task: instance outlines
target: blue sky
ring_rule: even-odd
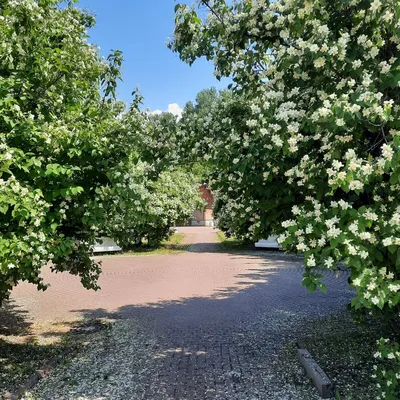
[[[109,54],[110,49],[119,49],[123,51],[124,55],[123,79],[118,90],[120,98],[129,103],[132,91],[138,86],[144,98],[144,106],[154,110],[167,110],[169,104],[177,103],[181,108],[188,100],[193,100],[200,90],[213,86],[220,88],[226,87],[229,81],[218,82],[213,75],[213,65],[205,60],[199,60],[191,67],[181,61],[178,56],[166,47],[167,38],[172,36],[174,25],[174,7],[178,3],[174,0],[79,0],[78,7],[87,8],[96,15],[97,23],[95,27],[89,31],[90,42],[101,46],[101,54],[105,56]],[[186,3],[193,3],[189,0]]]

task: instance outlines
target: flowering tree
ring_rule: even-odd
[[[276,232],[284,248],[305,253],[305,270],[303,282],[309,289],[327,290],[319,280],[318,267],[334,268],[340,260],[351,270],[350,284],[358,293],[351,303],[354,308],[385,312],[398,316],[400,300],[400,118],[400,3],[394,0],[305,1],[301,0],[254,1],[246,0],[228,3],[223,0],[199,1],[200,11],[186,5],[177,5],[175,34],[170,46],[185,61],[191,63],[202,56],[214,61],[216,77],[231,76],[235,94],[215,107],[208,118],[204,118],[204,139],[194,151],[199,157],[214,159],[218,171],[213,182],[217,195],[216,211],[224,229],[231,233],[256,239]],[[395,398],[399,372],[394,369],[385,373],[387,385],[382,390],[381,397]],[[399,369],[400,353],[394,350],[375,354],[377,358],[388,357]]]
[[[72,2],[61,6],[57,0],[38,1],[32,0],[0,0],[0,123],[2,131],[0,144],[0,299],[6,298],[10,290],[21,280],[29,281],[42,289],[46,287],[40,275],[40,268],[50,262],[54,271],[67,271],[80,277],[84,287],[97,288],[96,282],[100,269],[91,259],[89,250],[101,221],[97,214],[97,209],[89,206],[100,188],[111,184],[108,171],[118,165],[124,165],[129,159],[133,144],[132,131],[144,129],[145,124],[135,102],[132,107],[131,131],[122,129],[120,115],[125,107],[113,99],[122,59],[121,52],[115,51],[107,60],[101,59],[96,48],[88,44],[86,30],[94,24],[92,17],[72,6]]]
[[[124,168],[122,172],[118,167],[108,173],[112,184],[99,190],[93,204],[93,208],[98,207],[96,215],[101,215],[104,220],[104,226],[103,233],[114,238],[123,249],[131,249],[144,244],[151,246],[157,245],[164,239],[168,238],[171,232],[170,227],[180,221],[187,221],[194,211],[201,206],[202,202],[195,176],[186,171],[178,169],[156,173],[157,166],[139,160],[131,165],[129,169]]]
[[[94,25],[94,18],[74,6],[75,0],[62,5],[59,0],[0,0],[0,94],[0,121],[2,132],[0,139],[0,299],[6,298],[13,287],[22,280],[36,284],[40,290],[47,288],[40,275],[40,268],[49,263],[53,271],[66,271],[79,276],[85,287],[96,289],[100,266],[91,259],[91,247],[97,237],[106,234],[111,236],[126,248],[144,239],[153,245],[168,236],[170,226],[178,220],[188,218],[200,200],[197,183],[190,174],[180,170],[166,171],[170,166],[162,157],[157,159],[151,150],[157,144],[152,138],[175,129],[177,121],[164,118],[169,124],[155,121],[139,110],[140,96],[136,94],[129,110],[125,112],[125,105],[114,99],[122,61],[122,53],[116,50],[105,60],[99,56],[98,49],[88,43],[86,30]]]

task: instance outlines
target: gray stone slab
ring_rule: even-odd
[[[326,374],[313,358],[309,352],[305,349],[297,349],[298,353],[299,359],[301,363],[305,369],[308,375],[313,381],[315,386],[319,392],[322,398],[330,398],[334,397],[335,393],[334,385]]]

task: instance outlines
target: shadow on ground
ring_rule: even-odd
[[[170,301],[158,301],[142,304],[128,304],[114,310],[100,308],[71,310],[77,317],[91,320],[99,318],[116,321],[113,329],[97,333],[87,340],[89,344],[65,364],[57,368],[52,376],[40,383],[37,389],[41,399],[73,400],[80,397],[88,400],[109,399],[147,399],[151,400],[184,399],[242,400],[253,399],[317,399],[318,395],[297,362],[295,344],[299,340],[322,343],[326,353],[341,355],[340,364],[336,356],[333,365],[329,365],[330,356],[320,358],[333,374],[339,365],[340,375],[334,377],[340,385],[344,385],[340,378],[346,376],[346,371],[361,371],[346,390],[353,393],[353,399],[369,397],[356,397],[361,388],[374,394],[369,385],[370,366],[358,363],[354,370],[356,350],[367,342],[365,332],[351,323],[346,308],[352,294],[347,285],[347,272],[322,271],[329,293],[309,293],[301,285],[302,274],[301,259],[270,252],[255,251],[250,254],[231,251],[232,259],[245,257],[253,266],[252,257],[262,261],[258,265],[235,275],[235,282],[232,286],[216,288],[210,296],[180,298]],[[24,311],[14,306],[10,308],[9,321],[15,320],[16,335],[27,336],[31,328]],[[337,352],[337,338],[357,332],[361,342],[351,348],[347,339]],[[49,327],[48,332],[42,331],[44,337],[54,335],[54,330]],[[210,243],[210,252],[216,246]],[[321,351],[321,347],[315,347],[315,351]],[[15,361],[9,356],[9,364]]]
[[[89,400],[108,399],[147,399],[151,400],[186,399],[222,399],[226,400],[271,399],[318,399],[317,393],[297,362],[295,344],[299,340],[306,341],[317,352],[321,352],[321,361],[345,394],[351,394],[353,399],[373,399],[375,395],[369,379],[371,368],[366,362],[365,354],[357,352],[363,347],[369,351],[368,338],[375,339],[374,333],[370,331],[367,339],[366,332],[351,323],[345,307],[352,295],[348,289],[346,272],[340,272],[338,277],[332,272],[325,271],[324,281],[328,284],[329,294],[318,293],[310,294],[301,286],[302,268],[288,261],[264,260],[263,265],[238,275],[235,286],[220,288],[208,297],[195,297],[124,306],[112,311],[100,308],[72,310],[89,321],[98,318],[116,321],[112,329],[99,332],[87,338],[88,345],[64,364],[56,368],[53,374],[38,385],[37,390],[41,399],[73,400],[80,398]],[[26,313],[10,304],[9,315],[3,320],[14,321],[18,335],[29,335],[30,327]],[[348,340],[343,341],[343,334],[358,338],[355,344]],[[2,330],[11,336],[8,324],[2,323]],[[9,363],[16,362],[9,356]],[[371,393],[371,397],[366,397],[364,393]],[[363,393],[362,397],[357,397],[357,393]]]
[[[28,312],[17,306],[14,301],[5,302],[1,308],[0,306],[0,336],[21,335],[28,334],[31,323],[27,321],[28,316]]]
[[[0,309],[0,396],[8,392],[14,392],[19,387],[27,382],[29,376],[38,369],[42,368],[46,362],[61,353],[67,348],[72,348],[73,344],[66,341],[66,333],[77,324],[71,322],[36,324],[29,318],[29,313],[21,307],[17,306],[13,300],[4,303]]]
[[[101,348],[96,348],[77,362],[82,368],[75,371],[79,375],[88,376],[90,384],[82,383],[80,395],[87,399],[96,399],[109,382],[111,373],[113,381],[124,382],[129,374],[130,387],[114,386],[111,398],[152,399],[290,399],[310,399],[318,398],[316,391],[305,376],[296,359],[295,342],[318,330],[312,324],[330,315],[344,313],[351,294],[347,287],[346,274],[342,272],[338,278],[332,273],[326,273],[324,279],[329,285],[331,292],[310,294],[301,285],[302,270],[300,265],[285,269],[285,261],[278,265],[274,259],[274,269],[268,264],[252,269],[247,274],[237,274],[237,283],[231,287],[221,288],[209,297],[194,297],[136,305],[126,305],[111,312],[105,309],[81,309],[72,311],[89,319],[102,318],[121,321],[116,324],[118,334],[105,340],[107,353],[101,353]],[[63,371],[40,394],[47,393],[62,384]],[[72,387],[64,384],[64,389],[60,389],[60,398],[67,393]],[[93,379],[99,389],[92,395]],[[108,365],[107,372],[102,376],[103,364]],[[98,372],[91,372],[94,367]],[[102,364],[96,362],[101,358]]]

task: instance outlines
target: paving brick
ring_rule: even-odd
[[[81,287],[78,278],[67,274],[51,274],[46,268],[41,276],[52,285],[44,294],[24,283],[15,288],[12,299],[37,321],[74,319],[78,316],[92,317],[97,316],[136,319],[147,333],[157,341],[157,351],[160,355],[159,368],[152,376],[141,370],[137,379],[148,379],[149,385],[145,393],[126,398],[150,400],[167,399],[224,400],[271,399],[271,385],[278,387],[285,385],[275,373],[280,345],[295,334],[291,318],[306,318],[333,311],[345,306],[349,298],[345,273],[337,280],[330,272],[324,278],[329,287],[329,294],[308,294],[301,285],[302,271],[300,264],[277,253],[230,254],[217,251],[215,232],[211,228],[181,228],[191,246],[188,252],[173,256],[103,257],[103,273],[99,283],[103,290],[97,292],[87,291]]]

